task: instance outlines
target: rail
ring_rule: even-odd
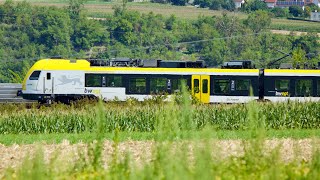
[[[17,96],[17,91],[22,89],[22,85],[21,84],[13,83],[0,83],[0,103],[21,103],[34,102],[32,101],[26,100],[21,97],[22,96]]]

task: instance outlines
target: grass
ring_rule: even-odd
[[[141,13],[145,13],[146,14],[152,12],[155,14],[160,14],[166,17],[172,16],[172,14],[181,19],[191,20],[195,20],[200,16],[221,16],[223,11],[216,11],[210,10],[206,8],[197,8],[193,6],[173,6],[169,4],[162,4],[145,2],[141,3],[127,2],[127,9],[130,10],[137,11]],[[106,2],[94,1],[90,1],[85,4],[85,8],[90,16],[95,17],[104,17],[105,14],[113,14],[113,7],[117,5],[122,6],[121,0],[120,2]],[[33,0],[31,1],[27,1],[34,5],[45,6],[53,6],[62,7],[67,5],[66,1],[49,1]],[[235,12],[237,13],[231,12],[226,12],[231,16],[235,16],[242,19],[246,17],[245,13]],[[4,1],[0,0],[0,3]]]
[[[85,132],[83,133],[64,133],[42,134],[27,134],[29,135],[12,134],[0,135],[0,143],[7,146],[15,144],[32,144],[40,142],[40,143],[53,144],[60,143],[65,140],[67,140],[72,144],[81,142],[88,143],[93,141],[97,138],[94,133]],[[312,138],[320,138],[320,129],[291,129],[289,130],[270,130],[266,131],[266,139],[285,138],[299,139]],[[214,138],[221,140],[246,140],[250,139],[250,131],[230,131],[224,130],[216,131],[212,130],[214,133]],[[126,141],[130,140],[139,141],[143,141],[154,140],[157,135],[155,132],[119,132],[119,141]],[[196,131],[192,132],[183,132],[186,134],[176,140],[186,139],[189,140],[200,140],[206,137],[206,132],[200,131]],[[103,139],[106,140],[112,141],[114,137],[114,133],[103,133]],[[188,134],[192,133],[192,137],[185,136]]]
[[[279,30],[297,31],[306,32],[315,32],[319,33],[320,31],[320,23],[316,22],[309,22],[296,20],[280,19],[272,19],[272,23],[270,29]]]
[[[144,2],[140,3],[128,2],[126,7],[130,10],[137,11],[141,13],[148,13],[152,12],[155,14],[160,14],[167,17],[174,15],[178,18],[186,20],[196,20],[200,16],[221,16],[224,11],[216,10],[210,10],[207,8],[196,8],[192,6],[173,6],[169,4],[164,4]],[[319,23],[313,22],[309,22],[296,20],[280,19],[273,18],[272,23],[270,29],[281,30],[295,31],[312,32],[320,32]],[[121,6],[122,5],[121,1],[108,2],[98,1],[89,1],[85,4],[85,8],[88,13],[89,17],[97,17],[102,18],[106,16],[106,14],[113,14],[113,7],[117,5]],[[54,0],[50,1],[46,0],[31,0],[27,1],[35,5],[44,6],[54,6],[63,7],[67,5],[68,0]],[[247,19],[247,14],[240,12],[231,12],[225,11],[229,16],[233,16],[242,19]],[[2,3],[6,0],[0,0],[0,3]],[[23,1],[21,0],[13,0],[16,1]]]

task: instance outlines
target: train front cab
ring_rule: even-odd
[[[51,97],[54,92],[53,83],[54,81],[51,72],[44,71],[38,70],[33,70],[26,76],[24,82],[23,81],[23,86],[22,95],[24,99],[32,100],[36,100],[40,102],[45,102],[52,99]]]

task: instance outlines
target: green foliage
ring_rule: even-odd
[[[305,56],[306,56],[306,54],[304,50],[303,50],[299,47],[295,49],[294,49],[292,54],[293,66],[296,67],[302,67],[300,68],[304,67],[305,63],[306,65],[307,60]]]
[[[320,7],[313,3],[310,3],[306,5],[306,9],[307,7],[310,8],[310,11],[313,12],[317,11],[318,13],[320,11]]]
[[[209,7],[211,3],[210,2],[212,1],[208,0],[196,0],[192,3],[195,5],[199,5],[202,9],[203,8]]]
[[[208,4],[209,9],[216,10],[224,9],[229,11],[233,11],[235,9],[235,5],[234,1],[230,0],[211,0],[209,6]]]
[[[88,0],[68,0],[69,4],[68,6],[68,10],[70,15],[70,18],[74,20],[79,20],[80,18],[81,12],[84,5],[84,3]]]
[[[241,10],[248,13],[253,12],[259,10],[268,10],[268,6],[267,5],[264,1],[256,0],[249,0],[245,1],[245,2],[241,8]]]
[[[289,8],[289,12],[292,16],[297,17],[298,17],[302,16],[304,12],[303,11],[302,7],[298,6],[290,6]]]
[[[44,154],[43,150],[39,144],[38,148],[35,153],[34,156],[30,157],[30,155],[25,158],[20,168],[17,173],[17,178],[20,179],[25,179],[29,180],[38,179],[42,179],[54,175],[50,169],[46,168],[46,166],[44,158]]]
[[[276,17],[288,17],[289,15],[289,10],[290,9],[286,8],[275,7],[271,9],[271,11],[274,15]]]
[[[270,26],[271,22],[271,18],[268,13],[267,11],[266,11],[259,10],[252,13],[248,16],[248,20],[247,18],[244,23],[249,27],[256,33],[257,33],[266,28]]]
[[[205,8],[208,7],[213,10],[218,10],[222,9],[226,10],[231,11],[235,10],[235,5],[234,1],[230,0],[196,0],[192,3],[195,5],[199,5],[201,8]]]
[[[186,0],[171,0],[172,5],[183,6],[185,6],[188,1]]]

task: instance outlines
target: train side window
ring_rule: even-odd
[[[102,87],[102,76],[98,74],[85,74],[85,83],[86,87]]]
[[[317,80],[317,95],[320,96],[320,80]]]
[[[123,87],[122,78],[122,76],[110,75],[111,76],[107,76],[107,87]]]
[[[182,88],[182,84],[184,83],[187,87],[187,83],[186,79],[181,78],[179,79],[171,79],[171,88],[172,92],[180,92]],[[187,88],[188,90],[188,87]]]
[[[146,78],[130,78],[129,85],[129,91],[130,93],[134,93],[141,94],[146,93]]]
[[[150,81],[150,93],[153,94],[161,94],[165,92],[166,92],[167,88],[167,78],[151,78]]]
[[[246,79],[238,79],[240,80],[236,80],[235,84],[236,86],[236,90],[239,91],[248,91],[250,87],[250,80]]]
[[[51,73],[47,73],[46,78],[48,80],[52,79],[51,78]]]
[[[289,88],[290,80],[280,79],[282,80],[275,80],[275,90],[278,91],[289,91]]]
[[[35,71],[30,75],[29,80],[38,80],[40,75],[41,71]]]
[[[214,82],[214,93],[217,94],[229,94],[230,90],[230,80],[226,79],[215,79]]]
[[[295,94],[296,96],[305,97],[312,96],[312,91],[313,93],[312,86],[312,80],[303,80],[299,79],[301,80],[296,80],[295,87]]]
[[[202,82],[202,93],[208,93],[208,80],[207,79],[203,79]]]

